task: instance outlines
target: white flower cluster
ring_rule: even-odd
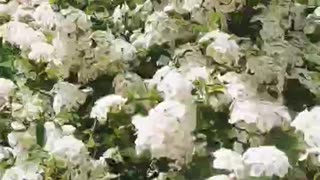
[[[121,179],[151,179],[155,180],[178,179],[182,176],[191,175],[187,179],[227,180],[242,180],[277,176],[281,178],[296,179],[291,171],[291,164],[299,170],[298,155],[301,160],[311,160],[315,166],[320,166],[320,105],[301,111],[292,122],[292,115],[301,110],[302,106],[316,103],[297,102],[298,111],[290,101],[290,91],[301,90],[291,86],[296,80],[307,87],[314,96],[319,96],[318,70],[319,61],[318,43],[313,43],[302,33],[303,23],[299,24],[299,32],[289,29],[289,24],[296,19],[304,20],[303,6],[299,4],[299,12],[295,11],[296,4],[290,1],[273,1],[267,4],[254,6],[250,3],[240,10],[245,2],[241,0],[191,0],[101,1],[97,2],[66,0],[0,0],[0,37],[3,41],[0,47],[0,172],[0,178],[6,180],[34,180],[57,179],[96,180]],[[235,28],[238,22],[247,23],[245,18],[234,20],[253,9],[266,18],[250,17],[252,21],[258,19],[263,26],[257,41],[251,40],[258,35],[249,33],[244,35]],[[210,161],[210,152],[220,146],[214,153],[213,168],[226,174],[192,173],[203,167],[202,160]],[[315,27],[318,23],[319,7],[307,19]],[[277,134],[281,134],[289,143],[277,142]],[[163,173],[162,163],[168,163],[168,171]],[[292,155],[299,149],[305,153]],[[298,142],[303,134],[304,142]],[[237,38],[226,31],[242,37]],[[235,15],[229,13],[239,9]],[[224,148],[233,146],[233,150]],[[291,22],[286,24],[286,17]],[[269,11],[275,13],[267,16]]]
[[[234,41],[230,35],[217,30],[218,31],[213,31],[206,34],[198,40],[200,44],[206,43],[210,43],[209,44],[206,49],[206,55],[211,57],[213,58],[220,63],[235,64],[233,63],[237,64],[240,58],[240,50],[238,45],[235,40]]]
[[[234,174],[235,177],[241,179],[245,179],[249,176],[256,177],[267,176],[271,177],[274,175],[281,177],[283,177],[287,174],[290,167],[291,167],[289,163],[288,158],[285,153],[279,150],[273,146],[262,146],[258,147],[249,148],[243,155],[238,154],[238,153],[231,150],[222,148],[214,152],[215,159],[213,163],[213,167],[217,169],[224,169]]]
[[[279,102],[267,101],[257,97],[258,91],[258,84],[251,82],[250,79],[245,82],[245,78],[249,78],[247,76],[234,73],[235,72],[230,72],[218,78],[222,82],[226,82],[226,90],[233,100],[233,102],[230,108],[231,110],[230,118],[229,123],[234,124],[239,123],[243,121],[247,124],[254,124],[262,132],[266,132],[270,131],[273,127],[280,127],[285,124],[291,122],[291,117],[289,113],[288,108],[280,104]]]
[[[299,113],[291,124],[296,130],[303,133],[305,144],[306,142],[307,148],[305,153],[301,158],[300,156],[300,160],[304,160],[310,155],[315,164],[319,164],[320,163],[320,159],[318,155],[320,152],[320,137],[318,132],[319,128],[320,116],[320,106],[316,106],[310,110],[307,109]]]
[[[107,114],[114,109],[120,109],[122,105],[124,105],[126,102],[128,100],[119,95],[111,94],[113,95],[108,95],[106,96],[101,98],[95,102],[95,104],[92,109],[90,116],[92,118],[96,118],[99,122],[103,124],[104,123],[107,121]]]
[[[176,69],[166,66],[157,71],[153,78],[153,79],[146,81],[151,85],[151,89],[154,85],[163,96],[165,100],[152,109],[151,109],[146,117],[139,115],[134,116],[132,123],[134,124],[137,129],[136,149],[138,153],[140,153],[146,150],[150,150],[152,156],[157,158],[166,157],[178,160],[182,162],[186,161],[190,161],[193,149],[193,143],[192,132],[196,127],[195,106],[194,106],[191,92],[192,90],[192,83],[186,79]]]
[[[7,102],[10,95],[14,89],[15,88],[15,84],[10,80],[2,78],[0,78],[0,111],[2,108],[6,103]]]

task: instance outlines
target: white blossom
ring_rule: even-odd
[[[32,16],[37,24],[38,24],[42,27],[46,29],[50,29],[54,27],[56,25],[57,21],[57,17],[55,13],[51,7],[52,6],[48,3],[50,2],[43,2],[37,7],[32,15]]]
[[[250,79],[246,76],[238,74],[234,72],[229,72],[225,74],[221,76],[221,75],[218,76],[218,80],[223,83],[225,83],[227,93],[231,96],[231,98],[236,100],[240,99],[242,100],[255,97],[257,93],[258,84],[255,83],[250,81]]]
[[[47,122],[44,124],[45,132],[45,143],[46,141],[44,148],[45,150],[50,151],[54,148],[54,143],[62,137],[62,133],[60,129],[56,127],[56,125],[52,122]]]
[[[53,102],[53,108],[56,114],[60,113],[62,109],[66,109],[68,111],[79,108],[79,106],[85,102],[87,95],[87,94],[79,89],[79,87],[73,84],[65,82],[58,82],[54,87],[52,91],[55,94]]]
[[[291,124],[291,126],[295,127],[297,131],[299,131],[303,132],[304,136],[304,139],[307,144],[312,147],[320,147],[320,136],[318,132],[319,132],[320,128],[320,106],[316,106],[309,111],[307,109],[301,112],[296,116],[294,120]]]
[[[25,125],[22,125],[24,124],[18,121],[15,121],[10,124],[12,129],[18,131],[25,130],[26,129]]]
[[[84,143],[80,140],[76,139],[74,136],[70,135],[71,136],[64,136],[61,138],[55,141],[54,142],[51,150],[50,151],[51,154],[56,155],[54,156],[62,160],[67,160],[74,163],[78,163],[82,161],[85,156],[88,153]]]
[[[51,45],[47,43],[43,42],[36,42],[31,44],[31,51],[28,56],[30,58],[28,59],[36,60],[38,62],[42,60],[42,61],[47,62],[52,58],[52,55],[54,51],[54,47]]]
[[[192,100],[192,96],[191,92],[193,88],[193,86],[191,82],[184,78],[182,74],[177,71],[177,69],[172,68],[168,66],[164,66],[156,72],[152,79],[148,81],[150,85],[156,85],[158,91],[162,93],[163,93],[164,98],[170,100],[176,100],[182,102],[191,102]]]
[[[126,62],[128,62],[134,60],[136,56],[136,52],[137,52],[135,47],[129,43],[124,40],[120,39],[115,39],[112,43],[112,45],[110,49],[110,58],[117,60],[123,60]]]
[[[156,107],[150,110],[148,116],[144,117],[140,115],[134,116],[132,122],[137,130],[137,138],[135,142],[136,146],[136,150],[139,155],[146,150],[149,150],[154,158],[166,157],[184,162],[190,160],[190,156],[193,148],[193,142],[191,133],[190,129],[194,125],[190,123],[187,116],[186,107],[182,104],[178,102],[174,101],[164,101],[156,106]]]
[[[192,81],[201,80],[208,81],[210,75],[209,70],[205,67],[191,67],[189,71],[186,74],[186,79],[189,79],[187,80],[194,82]]]
[[[231,108],[231,112],[229,122],[233,124],[243,121],[248,124],[254,124],[262,132],[266,132],[270,131],[274,127],[281,127],[284,123],[288,123],[292,120],[289,113],[287,107],[274,103],[266,101],[252,100],[240,100],[234,102]]]
[[[207,46],[206,51],[206,55],[207,55],[212,57],[220,63],[229,63],[227,64],[237,63],[241,55],[239,47],[235,40],[232,39],[230,35],[222,32],[218,30],[216,30],[208,33],[199,39],[199,43],[211,43]]]
[[[289,163],[288,158],[285,153],[277,149],[276,147],[272,146],[260,146],[262,147],[257,147],[249,148],[243,155],[243,160],[246,166],[248,166],[250,170],[249,171],[250,176],[258,177],[265,176],[271,176],[275,175],[280,177],[284,177],[288,172],[288,169],[291,167]]]
[[[169,11],[174,10],[179,13],[184,13],[192,11],[195,8],[200,7],[200,5],[202,2],[202,0],[173,0],[169,0],[168,4],[164,9],[164,11]]]
[[[169,18],[169,17],[166,13],[161,11],[162,12],[157,11],[150,15],[149,15],[145,23],[144,33],[140,33],[139,31],[135,33],[131,36],[132,43],[137,49],[142,48],[146,49],[154,45],[160,45],[164,43],[171,42],[181,37],[186,37],[187,35],[184,28],[179,30],[179,27],[174,20]]]
[[[4,35],[4,39],[13,45],[15,45],[19,47],[20,49],[24,50],[29,49],[31,44],[34,43],[39,42],[43,42],[45,39],[45,37],[42,32],[33,30],[33,29],[26,24],[24,23],[12,21],[6,24],[6,31]]]
[[[8,159],[11,155],[12,149],[8,147],[2,146],[0,146],[0,162],[2,162],[4,160]]]
[[[42,175],[43,171],[38,164],[30,162],[25,162],[27,163],[19,164],[18,164],[6,170],[2,178],[2,180],[39,180],[43,180],[43,179]]]
[[[30,150],[30,148],[36,144],[36,132],[35,125],[33,124],[25,131],[13,131],[8,134],[7,139],[8,137],[8,142],[10,146],[13,150],[12,151],[13,155],[16,157],[17,161],[23,160],[26,158],[28,150]]]
[[[243,177],[245,172],[245,167],[243,163],[242,156],[236,152],[228,149],[222,148],[213,153],[215,159],[213,162],[213,167],[216,169],[223,169],[231,171],[229,172],[234,172],[237,176],[238,177]]]
[[[0,4],[0,14],[4,14],[13,15],[14,13],[17,9],[19,5],[20,4],[16,1],[10,1],[6,4]]]
[[[0,78],[0,111],[2,107],[6,102],[7,102],[10,95],[16,86],[15,85],[12,81],[8,79]]]
[[[95,104],[92,109],[91,112],[90,117],[93,118],[97,118],[97,120],[101,123],[105,123],[107,119],[108,115],[109,112],[113,109],[120,109],[126,102],[128,100],[119,95],[112,94],[101,98],[95,102]]]

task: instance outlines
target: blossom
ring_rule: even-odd
[[[0,78],[0,110],[2,106],[7,102],[10,95],[16,86],[15,85],[12,81],[8,79]]]
[[[43,112],[48,109],[47,106],[50,103],[40,95],[40,93],[35,93],[27,87],[23,86],[24,87],[19,87],[19,92],[18,90],[15,94],[15,98],[12,104],[11,103],[12,109],[12,116],[15,118],[22,120],[35,121],[33,120],[38,119]]]
[[[243,121],[248,124],[255,124],[258,129],[262,132],[266,132],[270,131],[274,127],[279,127],[286,122],[290,122],[291,118],[289,113],[287,107],[274,103],[266,101],[252,100],[240,100],[234,102],[231,108],[231,112],[229,122],[233,124]]]
[[[10,15],[14,14],[14,13],[17,9],[19,5],[20,4],[16,1],[10,1],[6,4],[0,4],[0,14],[6,14]]]
[[[56,157],[61,159],[62,160],[66,160],[74,163],[78,163],[82,161],[85,156],[88,153],[84,143],[80,140],[77,139],[72,135],[68,136],[63,136],[62,138],[55,140],[51,149],[50,148],[50,153],[52,154]]]
[[[45,132],[45,144],[44,149],[48,151],[52,150],[54,147],[54,143],[63,136],[61,130],[56,127],[56,125],[52,122],[47,122],[44,124]]]
[[[79,108],[79,106],[85,102],[87,95],[87,94],[79,89],[79,87],[73,84],[65,82],[58,82],[51,91],[55,94],[53,102],[53,108],[56,114],[60,113],[62,109],[66,109],[68,111]]]
[[[188,36],[188,31],[187,33],[186,29],[179,28],[175,20],[171,19],[170,18],[165,12],[161,11],[155,11],[154,13],[148,16],[146,21],[145,24],[144,33],[142,33],[138,31],[131,36],[132,43],[137,49],[141,48],[146,49],[154,45],[160,45],[165,43],[172,42],[176,39],[184,37],[184,38]]]
[[[110,58],[117,60],[122,60],[126,62],[128,62],[134,60],[136,56],[136,52],[137,52],[135,47],[129,43],[124,40],[120,39],[116,39],[112,41],[112,45],[110,48]]]
[[[13,21],[10,22],[6,24],[6,31],[4,35],[4,40],[8,41],[10,44],[18,46],[20,49],[24,50],[29,49],[31,44],[34,43],[39,42],[43,42],[45,39],[45,37],[43,33],[42,32],[33,30],[29,25],[24,23]]]
[[[213,162],[213,167],[217,169],[223,169],[231,171],[229,172],[233,172],[239,177],[240,177],[244,175],[245,166],[244,166],[241,154],[238,154],[238,153],[228,149],[222,148],[213,153],[215,159]]]
[[[8,159],[10,157],[12,149],[8,147],[0,146],[0,162],[2,162],[4,160]]]
[[[169,11],[174,10],[178,12],[179,13],[184,13],[192,11],[195,8],[200,6],[202,2],[201,0],[185,0],[181,1],[177,0],[169,0],[168,4],[164,9],[164,11]]]
[[[54,27],[55,26],[57,22],[57,18],[56,14],[51,7],[52,6],[48,3],[50,2],[42,2],[35,10],[32,16],[37,24],[38,24],[42,27],[46,29],[50,29]]]
[[[259,146],[261,147],[257,147],[249,148],[243,155],[243,160],[246,166],[248,166],[250,170],[249,171],[250,176],[258,177],[265,176],[271,176],[276,175],[280,177],[284,177],[288,172],[289,167],[290,169],[290,165],[288,159],[288,158],[285,153],[273,146]]]
[[[22,159],[23,160],[26,158],[24,157],[30,148],[36,144],[36,134],[35,125],[33,124],[25,131],[13,131],[8,134],[7,139],[8,137],[8,142],[11,148],[13,149],[12,152],[15,157],[17,157],[18,160]]]
[[[10,124],[12,129],[18,131],[25,130],[26,126],[25,128],[25,125],[22,125],[24,124],[18,121],[15,121]]]
[[[39,61],[43,60],[44,61],[50,61],[50,57],[51,58],[54,51],[54,47],[51,45],[47,43],[43,42],[38,42],[31,44],[31,51],[28,56],[30,60],[31,59],[34,60]]]
[[[191,92],[193,88],[192,83],[183,77],[184,76],[175,69],[168,66],[164,66],[156,72],[152,79],[148,81],[150,85],[156,85],[158,91],[162,93],[163,93],[164,98],[167,99],[176,100],[182,102],[188,102],[192,101],[192,96]]]
[[[190,161],[190,157],[193,147],[193,142],[190,128],[193,128],[193,125],[191,121],[187,119],[188,117],[185,106],[179,102],[173,101],[164,101],[156,106],[155,108],[151,109],[146,117],[139,115],[134,116],[132,122],[137,130],[137,138],[135,142],[136,146],[136,150],[139,155],[146,150],[149,150],[154,158],[158,158],[165,157],[178,160],[179,162]]]
[[[191,67],[189,71],[186,74],[186,79],[188,79],[190,81],[201,80],[208,81],[210,75],[209,70],[205,67]]]
[[[298,114],[295,118],[291,124],[297,131],[301,131],[304,135],[304,139],[307,144],[312,147],[320,147],[320,136],[318,132],[319,132],[320,128],[320,106],[315,106],[315,107],[310,110],[310,111],[306,109]]]
[[[236,100],[238,99],[242,100],[250,98],[255,98],[257,93],[258,85],[258,84],[251,81],[250,80],[247,76],[235,73],[236,72],[228,72],[227,74],[221,75],[218,76],[218,80],[223,83],[225,83],[226,90],[229,95],[231,98]]]
[[[24,179],[31,180],[41,180],[43,179],[42,175],[43,171],[38,164],[30,162],[25,162],[27,163],[18,164],[6,170],[2,178],[2,180],[10,180],[15,179],[20,180]]]
[[[100,123],[104,123],[106,122],[108,113],[114,108],[118,108],[118,109],[126,103],[127,99],[126,99],[119,95],[112,94],[101,98],[95,102],[95,104],[92,109],[91,112],[90,117],[93,118],[97,118],[97,119]]]
[[[220,63],[229,63],[227,64],[233,63],[237,63],[241,55],[239,47],[235,40],[231,39],[231,36],[218,30],[216,30],[208,33],[199,39],[199,43],[211,43],[207,46],[206,51],[206,55],[210,56],[216,60]]]

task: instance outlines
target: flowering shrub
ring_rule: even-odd
[[[156,180],[246,180],[263,179],[305,180],[320,179],[320,1],[314,0],[7,0],[0,0],[0,37],[2,41],[0,47],[0,177],[4,180]]]

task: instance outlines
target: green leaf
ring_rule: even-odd
[[[0,62],[0,67],[9,68],[13,68],[12,63],[12,61],[6,61],[4,62]]]
[[[41,146],[42,147],[44,146],[45,138],[45,134],[44,123],[42,122],[38,122],[36,126],[36,138],[37,144]]]
[[[96,144],[92,134],[91,133],[88,141],[86,145],[88,148],[92,148],[96,146]]]

